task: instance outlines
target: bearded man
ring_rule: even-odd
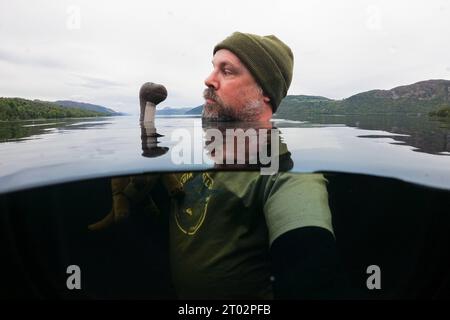
[[[261,299],[282,298],[339,298],[338,261],[325,178],[320,174],[296,174],[282,172],[266,177],[257,172],[190,172],[177,175],[185,193],[184,198],[172,200],[170,220],[170,239],[172,275],[174,284],[179,297],[191,299],[231,299],[242,298]],[[275,36],[265,36],[236,32],[215,46],[212,60],[213,70],[205,80],[204,103],[202,118],[204,122],[232,121],[254,123],[259,127],[272,128],[270,120],[287,92],[292,80],[293,66],[293,53],[287,45]]]

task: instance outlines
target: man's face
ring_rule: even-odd
[[[264,111],[264,96],[262,91],[245,65],[241,63],[238,57],[230,51],[225,49],[221,49],[215,53],[212,62],[213,66],[213,70],[209,76],[205,79],[205,84],[208,88],[204,92],[205,103],[203,111],[203,118],[208,120],[231,121],[235,120],[246,121],[259,121]]]

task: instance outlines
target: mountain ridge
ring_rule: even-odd
[[[57,104],[58,105],[67,108],[75,108],[93,111],[112,115],[116,115],[120,114],[112,109],[99,105],[88,103],[69,100],[58,100],[53,102]]]
[[[63,107],[53,102],[37,100],[30,100],[16,97],[10,98],[4,97],[0,97],[0,121],[20,120],[37,119],[65,118],[76,117],[92,117],[109,116],[114,114],[100,112],[84,109],[69,107]]]
[[[282,101],[275,116],[282,117],[286,117],[299,116],[303,114],[379,114],[402,113],[427,113],[438,110],[444,107],[450,106],[450,80],[440,79],[432,79],[430,80],[420,81],[412,84],[399,86],[386,90],[376,89],[358,93],[346,98],[340,100],[336,100],[321,96],[309,95],[288,95]],[[202,106],[191,109],[187,114],[201,114],[202,110]]]

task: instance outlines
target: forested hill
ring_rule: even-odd
[[[419,113],[426,114],[450,107],[450,80],[429,80],[419,82],[409,85],[401,86],[388,90],[375,90],[359,93],[342,100],[334,100],[321,96],[299,95],[289,95],[283,99],[279,107],[275,116],[280,118],[297,119],[305,115],[324,114],[398,114]],[[198,115],[202,113],[203,105],[190,110],[185,114]]]
[[[57,100],[59,101],[55,101],[55,103],[63,107],[70,108],[74,108],[87,110],[91,111],[98,112],[110,115],[118,115],[122,114],[117,112],[109,108],[102,106],[93,104],[74,101],[68,100]]]
[[[300,116],[304,114],[395,114],[421,113],[426,114],[450,106],[450,80],[429,80],[419,82],[409,85],[401,86],[388,90],[373,90],[357,94],[342,100],[333,100],[323,97],[290,95],[283,100],[276,115],[283,118],[288,117],[290,118]]]
[[[19,98],[4,98],[0,97],[0,121],[16,120],[39,119],[61,118],[74,117],[94,117],[112,115],[107,113],[75,108],[71,108],[63,107],[55,103],[36,100],[30,100]]]

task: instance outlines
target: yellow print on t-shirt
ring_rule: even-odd
[[[175,212],[174,218],[177,225],[180,230],[187,235],[195,235],[202,225],[206,217],[207,213],[208,203],[213,192],[212,188],[214,182],[210,174],[205,172],[200,175],[195,175],[192,173],[183,173],[179,180],[185,191],[185,197],[180,201],[174,201],[173,204],[172,212]]]

